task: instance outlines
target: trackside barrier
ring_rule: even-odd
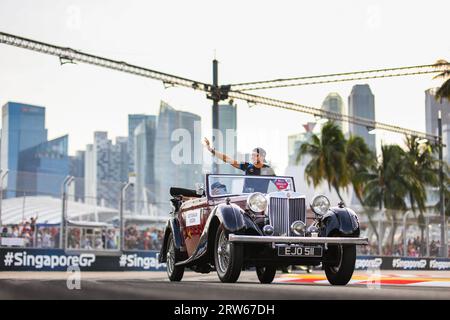
[[[363,270],[371,268],[378,268],[382,270],[433,270],[437,271],[442,270],[450,270],[450,259],[439,258],[421,257],[411,257],[389,256],[357,256],[356,266],[355,266],[357,270]]]
[[[165,271],[166,267],[165,263],[158,263],[159,251],[125,251],[116,255],[97,254],[88,252],[76,253],[67,253],[61,249],[34,249],[12,248],[0,248],[0,271],[66,271],[68,267],[74,266],[78,266],[81,271]]]
[[[71,253],[67,253],[61,249],[35,249],[13,248],[0,248],[0,271],[66,271],[68,267],[77,266],[83,271],[166,271],[166,263],[158,263],[159,251],[125,251],[116,255],[98,255],[93,252]],[[450,259],[436,258],[421,258],[386,256],[357,256],[356,269],[361,270],[376,268],[382,270],[434,270],[438,271],[450,270]]]

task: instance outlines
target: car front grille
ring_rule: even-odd
[[[285,198],[271,197],[269,204],[269,219],[270,223],[274,228],[274,236],[291,236],[295,235],[291,232],[290,227],[293,222],[299,220],[305,222],[306,218],[305,211],[305,198]]]

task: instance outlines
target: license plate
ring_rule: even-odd
[[[322,247],[320,246],[281,246],[283,247],[278,247],[278,256],[285,256],[306,257],[322,257]]]

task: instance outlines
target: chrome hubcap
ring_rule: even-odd
[[[230,244],[226,237],[225,232],[222,232],[219,238],[219,240],[217,246],[218,267],[222,273],[226,272],[229,266],[230,260]]]

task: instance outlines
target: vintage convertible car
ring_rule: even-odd
[[[171,281],[181,281],[186,267],[201,273],[207,273],[215,269],[222,282],[236,282],[243,269],[254,268],[261,283],[272,283],[277,269],[293,265],[318,266],[321,262],[329,282],[334,285],[344,285],[348,283],[354,271],[356,256],[356,245],[368,244],[367,238],[361,238],[358,218],[354,211],[344,207],[343,203],[331,208],[328,198],[322,195],[315,196],[309,205],[314,214],[311,223],[307,224],[307,210],[305,196],[296,191],[293,178],[284,176],[251,176],[208,174],[206,178],[206,189],[202,186],[194,190],[178,188],[171,188],[170,192],[173,211],[166,227],[163,243],[159,257],[160,262],[166,262],[168,276]]]

